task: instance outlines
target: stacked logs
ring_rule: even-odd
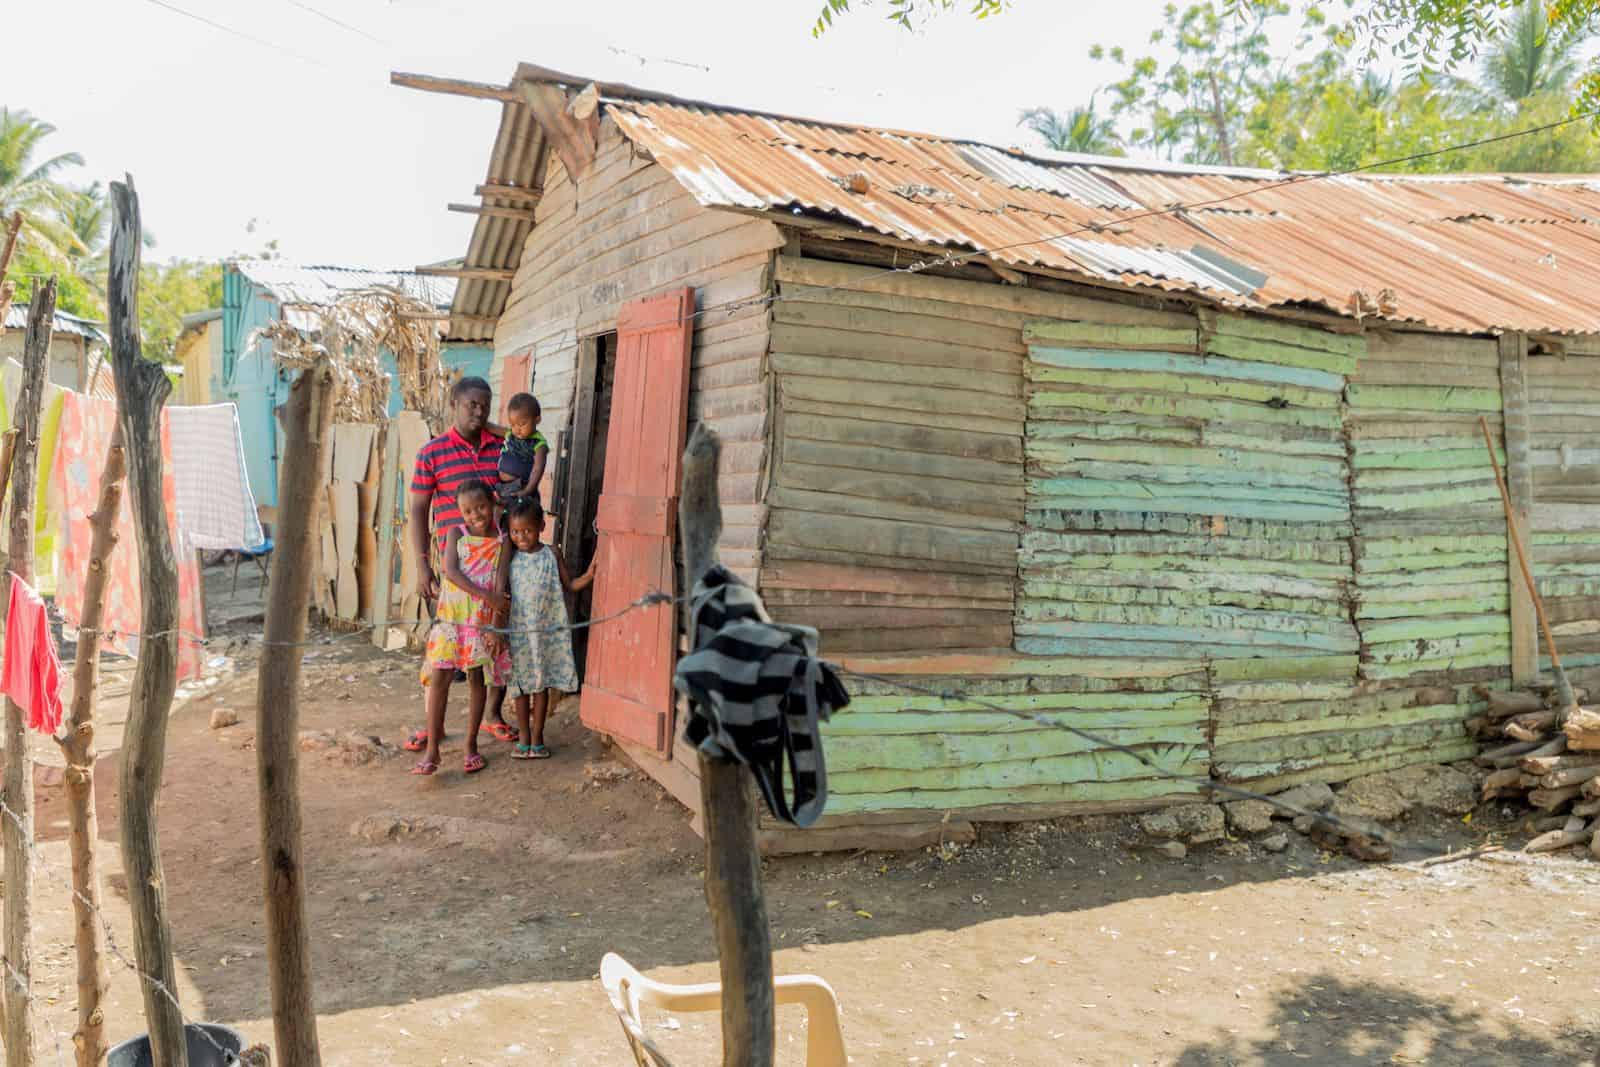
[[[1600,858],[1600,738],[1600,708],[1575,708],[1559,726],[1560,714],[1549,691],[1501,691],[1478,688],[1487,705],[1485,713],[1467,722],[1468,730],[1482,740],[1504,742],[1484,750],[1475,761],[1490,770],[1482,785],[1483,800],[1518,798],[1542,814],[1531,823],[1538,835],[1524,848],[1529,852],[1548,852],[1576,846],[1587,846],[1596,858]]]

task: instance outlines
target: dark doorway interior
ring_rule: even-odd
[[[587,567],[597,548],[596,515],[604,481],[607,442],[615,371],[616,333],[609,333],[582,340],[578,353],[574,402],[569,433],[565,435],[551,511],[557,522],[557,541],[570,568],[575,574]],[[587,630],[574,632],[574,651],[581,678],[586,664]],[[574,622],[588,620],[592,595],[587,590],[575,597]]]

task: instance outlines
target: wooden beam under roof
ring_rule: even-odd
[[[524,100],[517,92],[507,87],[485,83],[406,72],[392,71],[390,77],[391,85],[429,92],[521,104]]]
[[[419,275],[453,277],[467,279],[509,282],[514,274],[514,270],[510,268],[476,267],[468,266],[455,267],[436,266],[417,266],[414,272]]]
[[[509,207],[452,203],[447,205],[448,211],[483,216],[506,218],[516,220],[531,221],[535,220],[535,212],[529,208]]]
[[[507,199],[521,200],[530,204],[536,203],[542,198],[543,192],[542,187],[535,187],[531,188],[497,183],[487,183],[476,186],[475,193],[481,197],[497,197]]]

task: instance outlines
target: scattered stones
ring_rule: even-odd
[[[396,755],[396,751],[393,746],[387,745],[378,737],[365,735],[352,731],[338,732],[330,730],[302,731],[298,737],[301,751],[321,752],[325,759],[341,761],[351,766],[361,766]]]
[[[219,707],[212,710],[208,727],[212,730],[220,730],[237,725],[240,721],[238,713],[232,709],[224,707]]]
[[[1283,803],[1307,812],[1316,812],[1325,811],[1334,801],[1334,792],[1326,783],[1312,782],[1291,788],[1276,795],[1275,799]],[[1279,817],[1290,818],[1290,813],[1281,808],[1274,808],[1274,814]]]
[[[494,827],[479,820],[437,815],[403,816],[391,812],[365,815],[352,824],[349,831],[351,836],[372,845],[397,843],[410,838],[428,838],[439,845],[452,845],[470,848],[490,848],[499,844],[500,836]]]
[[[607,760],[603,761],[592,761],[585,764],[584,771],[586,783],[591,786],[598,786],[609,783],[631,779],[634,773],[630,768],[616,761]]]
[[[1272,828],[1273,806],[1262,800],[1245,799],[1228,803],[1223,806],[1229,828],[1236,833],[1254,835],[1267,832]]]
[[[1250,847],[1246,842],[1229,840],[1218,845],[1216,851],[1219,855],[1231,858],[1242,858],[1250,855]]]
[[[446,973],[453,975],[462,975],[469,974],[480,969],[484,965],[478,960],[470,958],[461,957],[451,960],[446,966]]]
[[[358,894],[357,898],[358,902],[365,905],[369,905],[377,902],[382,899],[382,895],[378,892],[369,890]]]
[[[1175,840],[1168,840],[1155,845],[1155,851],[1171,859],[1178,860],[1184,859],[1187,854],[1187,848],[1183,843]]]
[[[1308,815],[1302,815],[1294,818],[1292,822],[1293,829],[1302,834],[1309,834],[1316,822],[1315,817]]]
[[[1282,853],[1288,848],[1290,841],[1287,833],[1279,832],[1262,838],[1259,842],[1262,848],[1271,853]]]

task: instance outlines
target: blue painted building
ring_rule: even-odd
[[[330,266],[293,266],[271,261],[246,261],[227,264],[224,275],[220,366],[214,367],[214,401],[237,403],[252,493],[260,506],[277,505],[277,464],[283,448],[276,410],[285,401],[295,372],[281,370],[274,359],[271,341],[252,335],[275,322],[286,321],[308,332],[318,327],[319,311],[347,292],[378,287],[396,288],[447,312],[455,291],[455,279],[401,271],[382,271]],[[483,343],[453,343],[447,340],[441,344],[445,366],[468,375],[487,376],[492,360],[492,347]],[[401,407],[398,387],[390,387],[389,413],[393,416]],[[396,366],[392,355],[384,355],[392,379]]]

